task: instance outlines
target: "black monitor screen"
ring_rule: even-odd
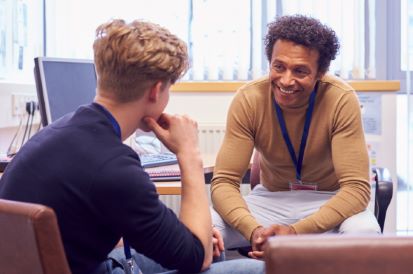
[[[92,102],[95,95],[96,85],[96,76],[94,64],[92,60],[85,60],[39,57],[35,59],[35,78],[42,123],[44,127],[49,124],[68,113],[75,111],[81,105],[88,104]]]

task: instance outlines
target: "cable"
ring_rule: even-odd
[[[31,119],[30,119],[28,135],[28,139],[30,139],[31,135],[31,131],[33,124],[34,117],[36,110],[36,102],[32,101],[26,103],[26,111],[28,112]]]
[[[30,115],[27,115],[27,119],[24,132],[21,143],[19,150],[23,147],[26,137],[27,132],[28,130],[29,118],[30,120]]]
[[[30,115],[29,129],[27,138],[30,139],[31,135],[31,131],[33,126],[34,114],[34,113]]]
[[[30,133],[33,120],[34,113],[35,111],[35,102],[33,101],[28,101],[30,102],[26,102],[26,107],[27,119],[23,136],[20,148],[24,146],[25,141],[28,141],[30,137]],[[31,122],[28,121],[32,120],[31,121]]]
[[[11,157],[15,155],[16,153],[16,151],[15,151],[12,153],[11,151],[14,143],[17,139],[17,137],[21,129],[23,119],[23,115],[20,115],[20,120],[18,128],[14,136],[13,137],[11,142],[8,148],[6,153],[8,157]]]
[[[33,101],[28,101],[30,102],[26,102],[26,112],[28,115],[26,123],[25,128],[20,147],[12,152],[14,145],[18,140],[18,136],[21,131],[23,122],[24,115],[20,115],[20,119],[18,128],[15,133],[10,143],[6,153],[8,157],[13,157],[17,152],[22,147],[25,142],[27,136],[27,141],[31,136],[31,130],[33,125],[34,117],[35,113],[37,109],[37,103]],[[39,131],[40,127],[39,123],[39,127],[37,131]]]

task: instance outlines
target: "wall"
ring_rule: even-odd
[[[12,94],[30,94],[34,96],[36,95],[35,84],[19,84],[4,82],[0,82],[0,154],[5,152],[19,124],[20,118],[16,116],[12,116]]]

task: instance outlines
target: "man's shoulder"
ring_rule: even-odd
[[[238,92],[243,92],[252,93],[257,92],[259,93],[265,91],[269,91],[269,84],[270,82],[268,76],[264,76],[257,79],[246,82],[245,84],[238,89]]]
[[[254,105],[256,103],[252,103],[263,100],[267,100],[268,96],[270,96],[271,92],[270,87],[270,82],[268,76],[264,77],[258,78],[258,79],[246,82],[245,84],[238,89],[236,93],[235,98],[248,101]]]
[[[353,87],[349,85],[346,81],[332,74],[327,73],[321,78],[320,83],[321,83],[321,87],[326,90],[334,90],[336,91],[345,93],[350,92],[354,92],[354,91]]]

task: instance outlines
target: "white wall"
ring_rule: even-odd
[[[19,84],[4,82],[0,82],[0,154],[5,152],[17,128],[16,128],[19,123],[19,117],[12,116],[12,94],[29,94],[36,95],[35,84]]]
[[[198,93],[180,92],[172,92],[170,100],[165,112],[174,113],[185,113],[197,120],[199,124],[226,124],[226,114],[234,94],[233,92]]]

